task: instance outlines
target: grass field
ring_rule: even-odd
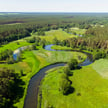
[[[106,58],[105,60],[101,59],[97,61],[96,61],[94,65],[93,64],[93,69],[97,71],[95,72],[97,72],[104,78],[108,79],[108,60]]]
[[[59,29],[57,30],[53,30],[46,32],[45,31],[45,36],[38,36],[41,37],[41,39],[44,39],[50,42],[53,42],[53,39],[56,38],[59,40],[63,40],[69,38],[76,37],[76,35],[71,34],[67,33],[64,31],[61,30],[63,29]],[[33,36],[37,36],[38,35],[33,34],[35,35],[31,35]]]
[[[105,73],[108,73],[108,70],[105,69],[107,69],[108,60],[102,59],[99,60],[88,66],[81,68],[83,69],[71,71],[73,72],[73,76],[70,76],[69,78],[72,82],[72,86],[75,90],[74,93],[67,95],[66,96],[62,94],[59,90],[59,80],[62,73],[63,68],[56,69],[52,70],[50,70],[44,79],[42,83],[41,90],[42,88],[42,100],[41,107],[44,108],[49,106],[53,106],[55,108],[108,108],[108,101],[107,103],[108,97],[108,75],[107,77],[103,77],[103,69]],[[80,95],[76,95],[79,93],[80,93]],[[105,64],[102,64],[103,63]]]
[[[0,46],[0,52],[1,52],[7,49],[11,49],[13,51],[20,47],[30,45],[32,43],[29,43],[23,40],[16,40],[18,41],[14,41],[9,43],[5,45]]]
[[[73,28],[69,29],[73,32],[76,32],[76,34],[84,34],[86,31],[86,29],[80,29],[76,27],[77,28]]]

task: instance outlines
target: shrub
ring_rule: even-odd
[[[8,65],[9,64],[13,64],[15,61],[13,58],[13,56],[10,56],[7,60]]]
[[[68,66],[67,66],[65,67],[64,68],[64,72],[68,77],[70,74],[70,70]]]
[[[23,70],[20,70],[20,76],[24,76]]]
[[[59,84],[60,88],[59,89],[63,94],[64,95],[68,94],[69,91],[71,87],[71,85],[70,81],[65,78],[61,78]]]
[[[36,40],[34,36],[33,38],[28,39],[27,42],[31,43],[35,43]]]
[[[77,69],[78,65],[78,63],[76,59],[72,59],[68,62],[68,66],[70,70],[72,70]]]
[[[105,58],[106,57],[106,53],[104,52],[98,52],[94,55],[93,59],[96,60],[100,59],[101,58]]]
[[[36,46],[34,45],[32,45],[31,48],[32,50],[36,50]]]

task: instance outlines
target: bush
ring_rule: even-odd
[[[72,70],[77,69],[78,65],[78,63],[76,59],[72,59],[68,62],[68,66],[70,70]]]
[[[31,48],[32,50],[36,50],[36,46],[34,45],[32,45]]]
[[[36,40],[34,36],[33,38],[28,39],[27,42],[31,43],[35,43]]]
[[[53,40],[53,44],[58,45],[59,45],[59,40],[55,37]]]
[[[8,58],[13,55],[13,51],[9,49],[6,49],[6,50],[0,53],[0,58],[1,62],[2,60],[6,60]]]
[[[20,76],[24,76],[23,70],[20,70]]]
[[[64,79],[69,80],[68,76],[64,73],[61,75],[61,79]]]
[[[40,46],[41,44],[43,49],[45,46],[46,40],[44,38],[42,41],[41,39]]]
[[[93,59],[96,60],[100,59],[101,58],[105,58],[106,57],[106,53],[104,52],[98,52],[94,55]]]
[[[65,67],[64,68],[64,72],[68,77],[70,74],[70,70],[68,66],[67,66]]]
[[[40,35],[45,36],[45,31],[41,30],[38,30],[37,34]]]
[[[13,58],[13,56],[10,56],[7,60],[8,65],[9,64],[13,64],[15,61]]]
[[[65,78],[61,78],[59,84],[60,88],[59,89],[63,94],[64,95],[68,94],[69,91],[71,87],[71,85],[70,81]]]

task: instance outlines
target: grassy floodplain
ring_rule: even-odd
[[[41,107],[44,108],[48,106],[52,106],[55,108],[85,108],[83,107],[90,108],[107,108],[108,106],[107,99],[108,101],[108,67],[107,69],[108,60],[104,59],[101,59],[94,62],[94,63],[88,66],[84,67],[81,68],[83,69],[71,71],[73,72],[73,76],[70,76],[69,78],[72,82],[72,86],[75,90],[74,92],[68,95],[63,95],[59,90],[59,82],[60,76],[61,76],[63,72],[63,68],[61,67],[62,68],[53,69],[47,72],[47,74],[42,83],[41,89],[42,91],[42,100]],[[76,95],[79,93],[80,93],[80,95]]]
[[[83,54],[78,52],[68,52],[64,51],[60,52],[54,51],[47,51],[42,48],[41,47],[40,45],[38,48],[40,50],[27,51],[25,51],[22,53],[22,57],[21,61],[13,64],[0,64],[0,67],[6,67],[10,68],[15,69],[16,73],[20,73],[21,70],[23,70],[24,77],[23,75],[21,78],[25,83],[25,85],[23,86],[25,89],[24,94],[21,99],[20,99],[18,103],[15,104],[16,107],[21,108],[22,108],[24,104],[24,100],[27,92],[27,86],[28,88],[29,81],[33,75],[34,75],[42,68],[48,65],[58,62],[68,62],[70,58],[75,58],[80,62],[84,61],[86,59],[86,55]],[[71,35],[65,32],[60,29],[58,30],[54,30],[53,32],[51,31],[47,32],[47,35],[45,36],[39,36],[43,39],[44,37],[47,41],[48,38],[48,41],[52,42],[54,38],[54,37],[58,37],[56,38],[60,40],[63,39],[65,39],[70,37],[74,37],[74,35]],[[17,41],[11,42],[5,45],[2,45],[0,48],[0,52],[1,52],[7,49],[11,49],[13,51],[20,47],[25,46],[31,45],[32,43],[25,42],[27,41],[25,40],[31,38],[29,37],[22,39]],[[80,60],[78,58],[79,55],[84,59]],[[52,32],[52,36],[51,34]],[[50,38],[51,37],[53,38]]]
[[[78,57],[79,55],[83,57],[83,58],[82,62],[86,57],[87,56],[81,53],[75,52],[57,52],[47,51],[43,49],[35,51],[25,51],[23,54],[23,58],[24,58],[22,62],[20,62],[20,65],[21,63],[19,70],[22,66],[24,70],[26,67],[30,68],[28,70],[24,71],[24,75],[25,74],[27,75],[23,77],[24,82],[26,82],[26,88],[25,92],[26,91],[24,96],[19,103],[16,104],[17,107],[20,108],[23,106],[24,99],[27,91],[27,86],[31,77],[35,74],[42,68],[48,65],[58,62],[66,62],[72,57],[78,59]],[[19,63],[17,64],[19,67]],[[77,61],[81,62],[80,60]]]
[[[67,32],[61,30],[63,29],[57,29],[59,30],[51,30],[47,32],[45,32],[45,36],[40,36],[42,40],[43,39],[44,39],[48,41],[49,42],[53,42],[53,39],[56,38],[59,40],[63,40],[68,38],[77,37],[76,35],[67,33]],[[36,32],[35,34],[31,35],[33,36],[37,36]]]
[[[86,31],[86,29],[80,29],[77,27],[73,27],[75,28],[70,28],[71,31],[76,33],[77,34],[84,34]]]
[[[24,41],[20,40],[18,41],[11,42],[5,45],[2,45],[0,48],[0,52],[2,52],[6,50],[7,49],[11,49],[13,51],[20,47],[25,46],[27,46],[31,44],[29,43],[24,40],[22,40]]]

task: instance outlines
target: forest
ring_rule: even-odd
[[[43,35],[44,35],[43,31],[48,31],[52,29],[64,28],[62,29],[64,29],[72,27],[78,27],[84,29],[88,29],[92,27],[92,25],[107,25],[107,18],[108,20],[106,13],[104,16],[102,13],[102,17],[100,17],[100,14],[93,15],[95,14],[87,14],[89,15],[83,14],[79,15],[79,14],[60,14],[48,14],[36,13],[38,14],[32,13],[29,14],[25,13],[20,13],[17,15],[10,15],[4,14],[4,15],[0,17],[0,43],[3,44],[10,42],[14,40],[17,40],[31,35],[32,32],[38,32],[38,34]],[[86,33],[88,34],[91,30],[91,29]],[[92,34],[94,33],[89,33]]]

